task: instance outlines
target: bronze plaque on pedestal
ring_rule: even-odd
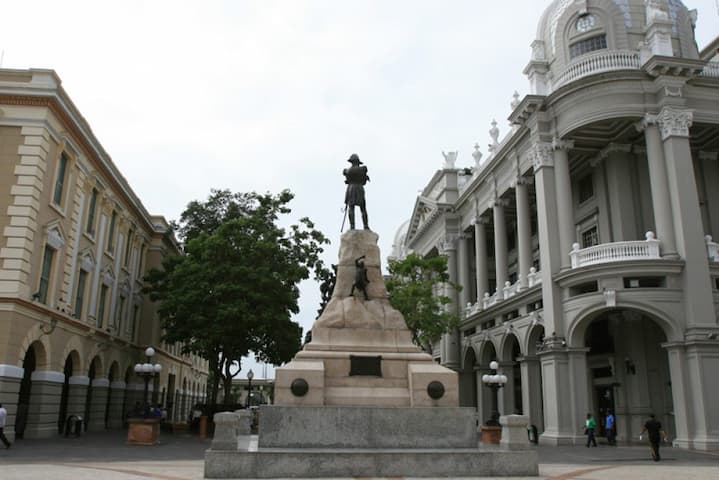
[[[381,362],[382,356],[362,356],[350,355],[350,361],[351,363],[349,376],[371,376],[382,377]]]

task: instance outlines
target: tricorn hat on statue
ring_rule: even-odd
[[[357,154],[352,154],[348,160],[347,161],[353,164],[360,165],[364,164],[361,162]]]

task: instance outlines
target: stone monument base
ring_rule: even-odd
[[[238,431],[246,433],[245,420],[230,412],[215,415],[216,431],[212,446],[205,454],[205,478],[300,478],[357,477],[490,477],[538,475],[537,451],[529,446],[526,436],[527,417],[501,417],[504,428],[518,431],[504,433],[512,444],[482,448],[478,441],[475,409],[458,407],[411,408],[326,406],[322,407],[263,406],[260,415],[259,436],[237,435]]]

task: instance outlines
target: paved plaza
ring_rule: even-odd
[[[210,444],[209,440],[201,440],[195,435],[162,435],[160,445],[149,447],[126,445],[124,431],[110,431],[101,433],[91,433],[78,438],[59,438],[44,440],[18,440],[10,450],[0,449],[0,480],[86,480],[121,480],[144,479],[175,480],[197,480],[203,478],[203,455]],[[648,448],[643,446],[611,447],[601,445],[597,448],[573,447],[539,447],[540,479],[551,480],[588,479],[597,480],[649,479],[653,480],[674,479],[719,479],[719,452],[701,453],[669,448],[662,449],[663,460],[657,464],[650,460]]]

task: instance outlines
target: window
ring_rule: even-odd
[[[588,174],[580,179],[578,182],[578,188],[579,202],[580,204],[590,199],[594,196],[593,182],[593,178],[592,174]]]
[[[116,312],[114,324],[116,331],[120,332],[120,327],[125,307],[126,298],[122,294],[119,298],[118,304],[116,308]]]
[[[594,226],[582,232],[582,248],[590,247],[599,244],[598,231],[596,226]]]
[[[48,245],[45,246],[41,271],[39,287],[37,295],[37,299],[42,303],[47,303],[47,298],[50,282],[51,273],[54,254],[54,250]]]
[[[58,167],[53,198],[53,203],[59,206],[62,202],[65,179],[68,159],[65,153],[62,153],[58,165]]]
[[[77,288],[75,300],[75,304],[74,313],[75,317],[79,319],[82,317],[83,306],[84,300],[85,288],[87,276],[87,272],[81,269],[79,272]]]
[[[143,270],[144,256],[145,248],[145,244],[142,244],[140,248],[140,253],[139,258],[137,264],[138,273],[141,273]]]
[[[126,241],[124,256],[124,265],[126,268],[129,264],[129,263],[133,233],[134,233],[132,229],[128,229],[128,235]]]
[[[98,310],[97,321],[97,327],[101,328],[104,323],[105,312],[108,289],[107,285],[102,285],[101,288],[99,304]]]
[[[602,34],[582,40],[570,45],[570,58],[573,59],[581,55],[594,51],[607,48],[606,34]]]
[[[94,188],[92,190],[88,212],[88,216],[86,228],[86,232],[91,235],[94,235],[94,229],[96,209],[97,199],[98,195],[98,191]]]
[[[134,305],[133,308],[132,322],[131,327],[130,334],[130,338],[132,341],[135,337],[135,333],[136,329],[139,319],[140,308],[139,305]]]
[[[114,249],[114,241],[115,227],[117,219],[117,213],[113,210],[111,217],[108,236],[107,245],[107,251],[112,254]]]

